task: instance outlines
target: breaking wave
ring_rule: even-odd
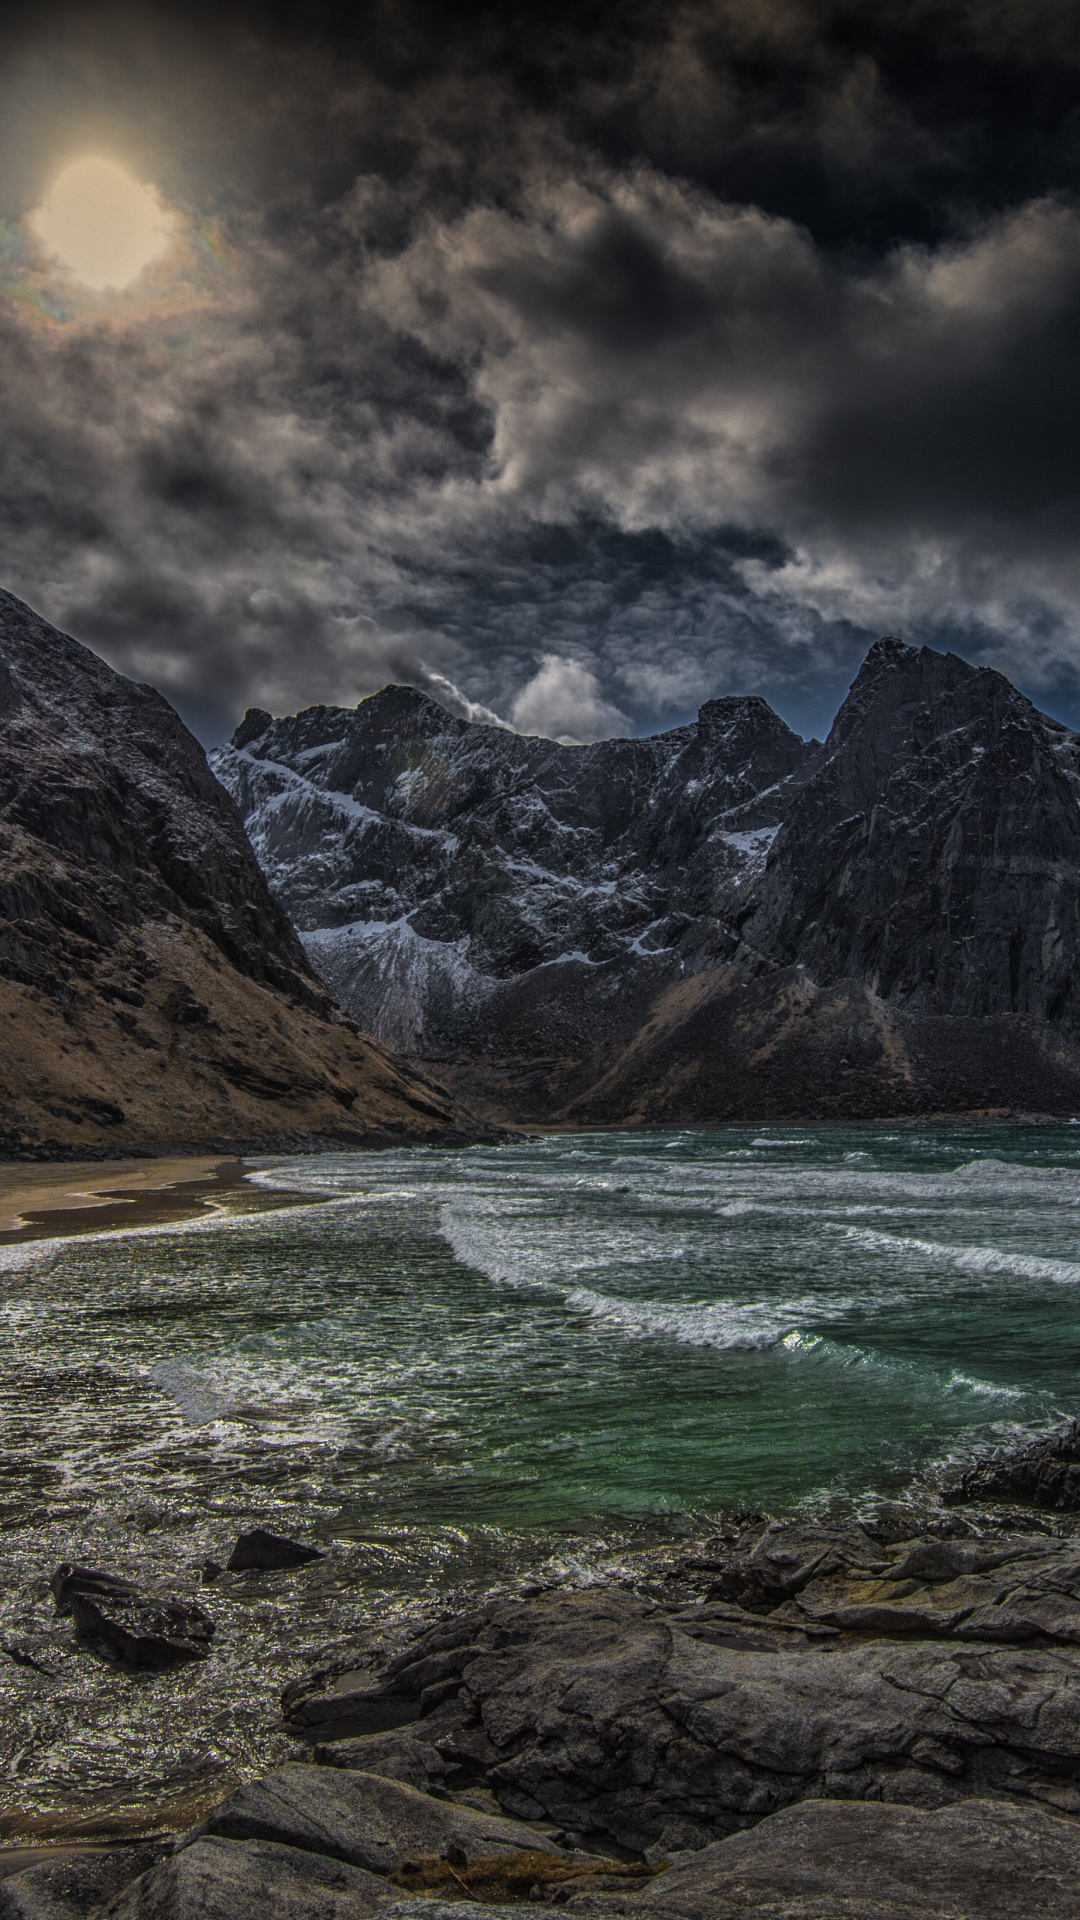
[[[670,1338],[690,1346],[711,1348],[722,1351],[748,1351],[774,1347],[799,1327],[799,1322],[815,1315],[813,1301],[743,1303],[698,1301],[671,1306],[658,1302],[620,1298],[577,1287],[566,1295],[565,1305],[599,1323],[609,1325],[630,1336]]]
[[[870,1229],[849,1227],[846,1231],[849,1239],[862,1246],[948,1265],[961,1272],[999,1274],[1069,1285],[1080,1284],[1080,1263],[1034,1254],[1022,1254],[991,1246],[966,1246],[939,1242],[914,1236],[894,1235]]]

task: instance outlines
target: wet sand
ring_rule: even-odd
[[[162,1798],[158,1803],[131,1809],[119,1804],[111,1812],[107,1807],[63,1813],[44,1813],[27,1818],[15,1814],[0,1816],[0,1879],[27,1868],[76,1855],[131,1846],[151,1840],[167,1840],[191,1828],[240,1783],[226,1772],[203,1788],[189,1788]],[[11,1844],[8,1834],[17,1836]]]
[[[0,1245],[123,1227],[166,1224],[214,1211],[249,1211],[312,1203],[325,1195],[272,1191],[251,1185],[246,1178],[252,1164],[233,1156],[177,1156],[168,1158],[34,1165],[0,1163]]]

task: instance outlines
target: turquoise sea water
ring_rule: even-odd
[[[254,1182],[317,1197],[285,1210],[0,1249],[0,1522],[6,1547],[0,1628],[58,1664],[59,1683],[17,1669],[0,1675],[0,1705],[15,1703],[27,1806],[98,1805],[131,1789],[161,1791],[252,1762],[283,1672],[396,1598],[549,1563],[587,1570],[601,1550],[746,1505],[775,1511],[827,1507],[938,1473],[982,1444],[1080,1410],[1080,1131],[1077,1127],[568,1135],[500,1148],[329,1155],[258,1165]],[[52,1620],[43,1580],[59,1558],[89,1559],[193,1592],[202,1555],[224,1556],[238,1526],[257,1522],[323,1540],[331,1554],[312,1574],[213,1590],[224,1631],[208,1669],[152,1687],[91,1668]],[[57,1731],[64,1699],[91,1724],[75,1758]],[[199,1728],[220,1695],[221,1737],[208,1746]]]

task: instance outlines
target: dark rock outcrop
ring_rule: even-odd
[[[205,1661],[215,1629],[209,1613],[193,1601],[141,1594],[132,1581],[88,1567],[72,1567],[65,1561],[50,1580],[58,1613],[71,1616],[75,1625],[75,1638],[91,1652],[133,1672],[164,1672],[170,1667],[181,1667],[185,1661]]]
[[[979,1516],[938,1515],[932,1531],[896,1539],[897,1503],[881,1525],[782,1525],[758,1519],[682,1557],[652,1563],[653,1585],[675,1589],[667,1603],[620,1587],[497,1598],[419,1629],[387,1655],[367,1649],[385,1688],[415,1703],[408,1731],[320,1746],[313,1764],[288,1764],[236,1791],[112,1899],[107,1920],[343,1920],[352,1912],[413,1920],[512,1920],[512,1895],[596,1920],[867,1920],[1017,1920],[1031,1912],[1075,1920],[1080,1869],[1080,1547],[1069,1534],[1010,1533]],[[82,1910],[16,1905],[9,1920],[82,1920]],[[325,1668],[287,1692],[297,1711],[335,1679]],[[742,1591],[752,1605],[717,1596]]]
[[[161,695],[125,679],[8,594],[0,594],[0,1017],[4,1033],[0,1154],[99,1155],[141,1147],[280,1141],[432,1137],[462,1121],[453,1100],[357,1034],[316,979],[284,911],[268,892],[233,803],[211,774],[202,750]]]
[[[50,1580],[50,1588],[53,1594],[57,1613],[63,1615],[71,1613],[74,1599],[80,1595],[122,1603],[135,1599],[139,1592],[137,1584],[123,1577],[104,1571],[64,1562],[59,1565]]]
[[[144,1595],[134,1583],[103,1571],[62,1563],[49,1581],[58,1613],[72,1617],[78,1642],[98,1656],[133,1671],[163,1671],[186,1662],[207,1658],[216,1625],[205,1609],[191,1601]]]
[[[297,1567],[321,1559],[324,1555],[321,1550],[273,1534],[262,1528],[255,1528],[239,1536],[226,1565],[228,1571],[235,1572],[249,1570],[283,1570]]]
[[[140,1599],[124,1607],[107,1610],[88,1596],[75,1595],[70,1609],[79,1643],[98,1656],[132,1671],[164,1671],[189,1661],[207,1659],[214,1630],[214,1621],[199,1606],[185,1601]]]
[[[395,1687],[416,1689],[416,1721],[396,1741],[431,1745],[442,1764],[438,1790],[460,1791],[468,1781],[493,1788],[505,1812],[521,1820],[544,1819],[599,1852],[614,1844],[660,1857],[675,1849],[702,1846],[805,1799],[876,1800],[931,1809],[987,1794],[1080,1817],[1080,1553],[1074,1541],[1029,1535],[909,1542],[883,1547],[857,1529],[762,1526],[719,1551],[702,1584],[733,1585],[755,1572],[754,1603],[766,1605],[765,1577],[790,1590],[768,1613],[709,1598],[661,1605],[626,1592],[593,1590],[491,1602],[482,1612],[443,1620],[394,1656]],[[455,1690],[424,1710],[420,1682],[429,1663],[455,1663],[460,1666]],[[395,1736],[384,1759],[396,1767]],[[385,1764],[371,1742],[370,1766]]]
[[[1072,1421],[1064,1428],[1012,1450],[1001,1450],[971,1466],[955,1484],[945,1489],[943,1497],[948,1504],[958,1505],[968,1502],[1004,1502],[1067,1512],[1080,1512],[1080,1421]]]
[[[388,688],[352,712],[320,707],[284,721],[253,713],[214,764],[240,806],[270,885],[295,919],[314,965],[361,1021],[419,1058],[492,1114],[598,1123],[862,1118],[933,1113],[1070,1112],[1080,1107],[1080,742],[994,672],[887,639],[873,647],[823,747],[801,742],[760,699],[709,701],[694,726],[646,739],[569,748],[462,722],[409,688]]]

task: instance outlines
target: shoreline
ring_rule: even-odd
[[[879,1502],[874,1514],[816,1523],[745,1516],[631,1557],[620,1573],[583,1583],[556,1579],[452,1593],[393,1628],[376,1621],[314,1663],[300,1648],[281,1706],[290,1753],[268,1751],[262,1767],[132,1807],[5,1819],[11,1841],[0,1840],[0,1881],[28,1869],[158,1842],[163,1848],[209,1818],[211,1832],[232,1833],[221,1810],[243,1783],[248,1796],[298,1776],[335,1794],[357,1769],[357,1792],[371,1792],[373,1776],[431,1794],[442,1818],[455,1804],[515,1819],[566,1845],[665,1867],[801,1803],[895,1802],[924,1816],[951,1808],[1014,1807],[1013,1819],[1053,1817],[1080,1831],[1080,1793],[1059,1770],[1053,1726],[1016,1769],[1012,1728],[1002,1728],[998,1679],[1019,1690],[1071,1689],[1080,1655],[1080,1602],[1073,1597],[1080,1521],[1080,1423],[1016,1452],[987,1457],[926,1507],[916,1498]],[[667,1688],[688,1688],[675,1723],[693,1708],[696,1671],[702,1660],[715,1669],[719,1695],[762,1689],[760,1706],[728,1735],[724,1720],[698,1728],[699,1757],[737,1797],[703,1798],[694,1769],[684,1781],[678,1752],[646,1790],[616,1791],[642,1714],[666,1729]],[[539,1739],[556,1715],[567,1753],[541,1739],[523,1764],[513,1739],[469,1734],[487,1694],[496,1706],[504,1691]],[[579,1704],[562,1711],[567,1682],[585,1677],[616,1708],[600,1733],[607,1787],[582,1762]],[[929,1661],[935,1670],[954,1665],[962,1688],[988,1684],[987,1702],[964,1699],[956,1716],[918,1685],[894,1692],[908,1666]],[[821,1746],[806,1734],[800,1694],[804,1676],[818,1717],[834,1725]],[[670,1664],[669,1680],[640,1694],[633,1668],[659,1659]],[[774,1720],[802,1753],[793,1779],[776,1759]],[[728,1738],[752,1750],[751,1777],[730,1779]],[[318,1849],[311,1837],[296,1839],[284,1827],[268,1838]],[[831,1768],[852,1770],[838,1789]]]
[[[222,1210],[261,1211],[292,1205],[309,1205],[328,1198],[324,1193],[255,1187],[247,1178],[258,1162],[280,1156],[273,1152],[156,1152],[150,1147],[107,1159],[0,1160],[0,1247],[145,1225],[166,1225]],[[865,1131],[886,1124],[913,1131],[921,1127],[953,1129],[1067,1125],[1070,1121],[1055,1115],[998,1113],[910,1116],[881,1120],[777,1120],[687,1124],[680,1132],[727,1134],[750,1130]],[[646,1127],[593,1127],[550,1125],[529,1129],[533,1135],[556,1138],[623,1133],[632,1138],[656,1130]],[[289,1152],[288,1157],[334,1150],[325,1142]],[[364,1152],[354,1145],[336,1151]],[[390,1144],[381,1140],[366,1151]]]
[[[62,1560],[80,1560],[147,1583],[144,1591],[179,1592],[175,1582],[180,1578],[184,1594],[209,1605],[219,1621],[221,1651],[230,1653],[237,1647],[243,1663],[237,1667],[241,1684],[213,1702],[214,1713],[205,1712],[208,1701],[199,1702],[200,1736],[219,1749],[214,1764],[228,1763],[210,1779],[169,1775],[169,1766],[147,1768],[136,1786],[135,1773],[119,1767],[109,1779],[98,1767],[92,1798],[78,1805],[79,1783],[74,1775],[69,1784],[75,1795],[62,1809],[55,1805],[28,1818],[0,1820],[0,1875],[19,1870],[14,1858],[29,1849],[42,1848],[46,1857],[118,1846],[182,1831],[242,1781],[253,1779],[253,1765],[264,1771],[303,1757],[284,1753],[280,1740],[293,1730],[280,1727],[277,1708],[282,1682],[294,1677],[305,1656],[331,1640],[331,1631],[323,1626],[323,1615],[341,1614],[340,1595],[349,1599],[349,1626],[369,1604],[354,1582],[358,1570],[374,1595],[370,1623],[384,1631],[390,1613],[401,1620],[403,1607],[414,1610],[399,1575],[405,1555],[410,1556],[426,1583],[434,1575],[424,1594],[415,1594],[417,1618],[432,1606],[450,1608],[550,1590],[553,1584],[552,1571],[545,1565],[535,1577],[515,1549],[513,1568],[446,1566],[447,1579],[429,1556],[429,1544],[409,1527],[388,1526],[338,1537],[333,1524],[316,1532],[315,1544],[331,1546],[321,1571],[303,1575],[303,1582],[326,1583],[326,1597],[302,1591],[290,1578],[284,1581],[255,1579],[243,1588],[226,1579],[210,1593],[201,1593],[199,1565],[203,1555],[225,1560],[236,1523],[251,1524],[251,1520],[305,1537],[303,1520],[276,1514],[268,1503],[265,1511],[239,1514],[223,1481],[229,1506],[215,1506],[206,1527],[192,1528],[192,1513],[179,1507],[173,1519],[166,1506],[159,1506],[152,1478],[146,1479],[145,1499],[115,1509],[132,1528],[129,1545],[134,1547],[133,1564],[115,1558],[119,1536],[79,1539],[68,1529],[76,1508],[68,1509],[66,1483],[58,1507],[47,1489],[42,1491],[41,1526],[49,1525],[52,1543],[35,1556],[34,1579],[26,1582],[26,1617],[15,1622],[9,1641],[18,1631],[20,1651],[27,1646],[45,1666],[62,1668],[61,1685],[43,1684],[26,1672],[18,1685],[41,1697],[41,1709],[28,1700],[27,1710],[31,1717],[48,1709],[48,1696],[55,1694],[59,1711],[79,1699],[85,1706],[98,1687],[92,1677],[95,1664],[83,1653],[77,1665],[70,1658],[73,1648],[64,1648],[62,1659],[54,1659],[48,1641],[56,1640],[36,1603],[35,1596],[52,1612],[47,1589],[48,1573]],[[291,1209],[317,1198],[324,1202],[332,1196],[251,1188],[247,1176],[256,1163],[228,1157],[175,1156],[161,1162],[93,1163],[34,1170],[28,1181],[25,1168],[3,1170],[10,1175],[6,1198],[8,1210],[0,1219],[7,1227],[7,1241],[28,1238],[47,1224],[53,1232],[96,1236],[119,1224],[121,1232],[138,1225],[142,1209],[176,1219],[210,1210],[220,1217],[249,1198],[256,1209],[276,1203]],[[717,1542],[703,1537],[709,1528],[724,1534],[749,1516],[749,1508],[710,1506],[667,1516],[671,1531],[660,1550],[643,1556],[630,1548],[618,1569],[609,1563],[610,1527],[602,1527],[601,1553],[581,1550],[582,1524],[556,1529],[569,1534],[575,1543],[565,1551],[566,1575],[555,1570],[554,1583],[564,1578],[567,1592],[588,1586],[613,1594],[661,1577],[659,1563],[700,1548],[708,1555],[717,1549]],[[919,1488],[905,1479],[904,1487],[894,1482],[889,1489],[878,1479],[861,1494],[850,1494],[851,1507],[888,1505],[903,1508],[908,1537],[930,1530],[926,1496],[932,1506],[935,1493],[928,1482]],[[772,1513],[788,1513],[783,1526],[824,1531],[860,1524],[861,1513],[841,1514],[839,1507],[817,1513],[790,1511],[764,1494],[759,1503]],[[206,1268],[200,1298],[209,1316],[217,1312],[217,1283],[212,1272],[217,1234],[204,1235],[188,1236],[197,1256],[206,1248]],[[181,1429],[169,1441],[170,1457],[202,1447],[201,1435]],[[251,1724],[251,1736],[235,1732],[231,1722],[220,1738],[209,1730],[224,1723],[223,1700],[231,1712],[236,1702],[238,1723]],[[236,1407],[243,1419],[263,1420],[272,1410],[270,1402],[244,1402]],[[1059,1518],[1041,1522],[1030,1516],[1029,1530],[1059,1534],[1066,1530]],[[121,1708],[129,1687],[124,1683],[109,1690],[117,1696],[108,1709]],[[163,1702],[170,1740],[175,1729],[172,1698]],[[189,1694],[198,1670],[191,1669],[182,1677],[181,1690]],[[173,1682],[160,1682],[151,1689],[155,1694],[173,1695]],[[47,1725],[39,1722],[34,1738],[46,1739]],[[289,1230],[287,1220],[268,1229],[271,1234]],[[240,1774],[232,1772],[234,1737]],[[65,1624],[58,1636],[67,1642],[71,1636]],[[527,1549],[530,1569],[540,1559]],[[156,1241],[150,1243],[149,1259],[156,1260]],[[302,1167],[292,1166],[292,1175],[302,1180]],[[314,1231],[320,1232],[319,1218],[312,1209]],[[48,1297],[48,1278],[40,1282],[44,1297]],[[473,1544],[463,1542],[463,1549],[473,1556]],[[138,1685],[138,1694],[147,1694],[147,1686]],[[38,1644],[39,1620],[43,1638]],[[127,1525],[121,1531],[128,1542]]]
[[[278,1191],[253,1185],[248,1178],[254,1163],[237,1155],[169,1155],[157,1160],[130,1157],[112,1162],[88,1161],[38,1163],[0,1162],[0,1247],[141,1226],[166,1225],[217,1212],[263,1211],[291,1205],[309,1205],[328,1197],[316,1192]]]

